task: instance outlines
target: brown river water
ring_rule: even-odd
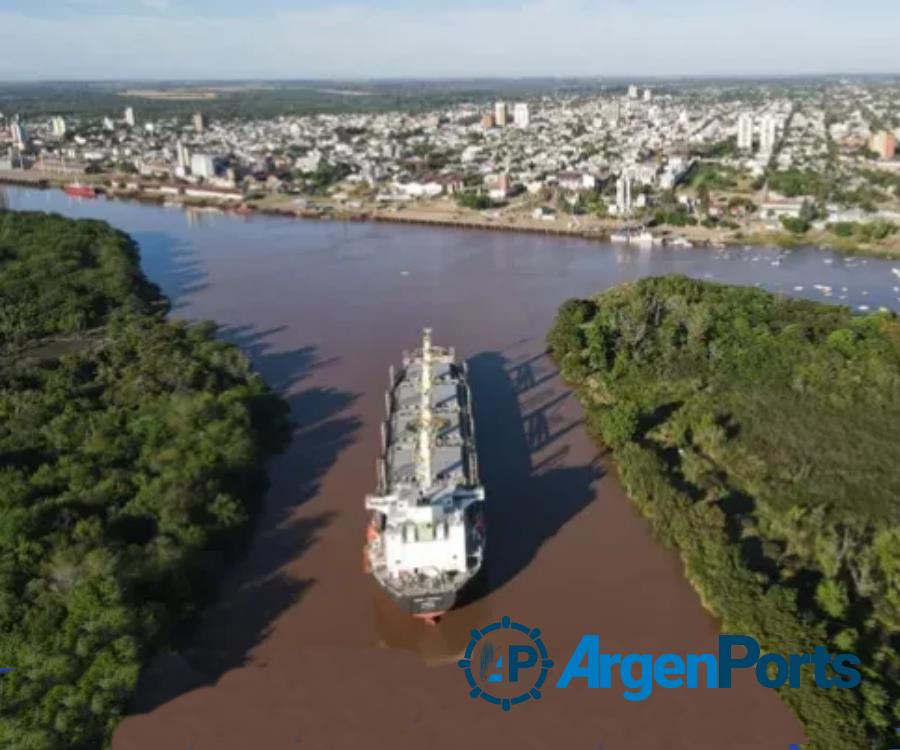
[[[175,316],[214,319],[289,402],[296,425],[292,444],[271,466],[271,488],[247,554],[227,570],[218,603],[203,613],[189,648],[157,659],[143,676],[132,712],[115,733],[113,750],[194,750],[576,748],[587,750],[781,750],[804,739],[803,730],[778,697],[742,672],[731,690],[656,690],[643,703],[625,701],[620,689],[546,689],[543,699],[505,712],[471,698],[457,663],[472,630],[507,615],[540,628],[559,670],[583,633],[600,633],[603,651],[650,653],[715,652],[718,629],[684,578],[677,555],[657,544],[623,492],[611,461],[586,437],[580,408],[544,353],[544,336],[560,303],[641,276],[675,271],[822,298],[813,284],[829,285],[855,305],[898,307],[890,262],[850,260],[812,249],[784,253],[775,249],[635,251],[575,240],[500,233],[184,213],[179,210],[103,201],[73,201],[59,192],[6,189],[9,207],[104,218],[139,240],[145,271],[172,298]],[[365,493],[372,491],[388,369],[429,324],[437,344],[453,346],[470,365],[481,472],[489,500],[488,593],[432,626],[410,620],[385,599],[362,569]]]

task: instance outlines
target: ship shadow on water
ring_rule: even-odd
[[[468,359],[469,376],[473,397],[480,476],[487,493],[488,540],[484,582],[476,596],[498,590],[531,563],[542,545],[591,502],[594,496],[593,483],[603,475],[597,461],[584,465],[571,465],[569,440],[573,431],[581,427],[580,409],[569,408],[574,395],[562,383],[551,360],[545,353],[533,354],[517,361],[499,352],[485,352]]]
[[[145,713],[190,691],[215,684],[226,672],[249,663],[252,651],[267,638],[278,616],[299,602],[316,580],[290,576],[285,568],[303,555],[332,521],[334,513],[295,515],[299,508],[317,495],[321,480],[332,467],[341,452],[354,442],[361,422],[349,412],[358,395],[331,388],[303,387],[302,383],[314,370],[334,364],[334,360],[320,360],[314,347],[274,351],[268,342],[281,328],[262,330],[243,327],[219,330],[220,337],[239,346],[252,360],[255,368],[285,400],[290,408],[291,436],[285,450],[270,462],[268,474],[270,486],[246,535],[243,554],[229,562],[220,579],[217,598],[202,611],[171,654],[158,654],[142,673],[129,713]]]

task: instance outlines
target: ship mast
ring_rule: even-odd
[[[421,368],[420,403],[420,414],[418,439],[417,478],[420,490],[424,491],[430,487],[432,482],[431,461],[431,358],[432,351],[431,340],[431,329],[426,327],[423,331]]]

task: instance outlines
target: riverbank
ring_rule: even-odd
[[[342,221],[370,221],[452,228],[536,234],[610,242],[617,233],[640,231],[634,224],[590,215],[555,214],[550,217],[536,218],[520,208],[480,211],[464,208],[445,198],[382,206],[321,198],[305,198],[276,194],[258,198],[246,197],[235,191],[222,191],[221,196],[196,198],[178,192],[175,188],[161,186],[145,189],[111,186],[108,175],[85,175],[78,179],[111,199],[130,200],[153,204],[175,205],[190,209],[214,209],[237,214],[257,214],[291,218]],[[646,230],[653,235],[652,245],[690,246],[719,248],[749,245],[776,246],[788,249],[804,246],[816,246],[845,254],[900,260],[900,234],[896,234],[879,243],[861,243],[823,231],[811,231],[801,235],[766,229],[725,230],[700,226],[683,226],[660,225]],[[61,188],[72,181],[72,177],[51,173],[14,171],[0,171],[0,183],[37,188]],[[638,247],[642,244],[634,241],[622,245]]]
[[[601,632],[612,651],[624,653],[707,653],[715,650],[719,625],[702,610],[675,554],[657,543],[621,488],[612,459],[598,453],[583,429],[584,414],[544,354],[543,338],[560,303],[639,276],[680,271],[815,297],[814,280],[849,289],[847,304],[896,305],[890,263],[845,264],[831,253],[800,248],[776,267],[765,261],[782,255],[776,250],[634,252],[576,239],[354,222],[290,221],[212,213],[195,222],[184,211],[127,201],[74,200],[59,192],[11,188],[5,192],[11,208],[106,220],[136,238],[146,274],[164,289],[178,318],[219,320],[223,335],[252,356],[256,368],[290,402],[296,427],[292,444],[272,465],[270,490],[245,557],[228,571],[219,604],[204,612],[196,638],[158,665],[113,743],[114,750],[186,747],[238,750],[248,747],[308,746],[413,749],[422,736],[396,734],[413,707],[420,726],[442,728],[429,739],[434,750],[457,750],[473,732],[499,750],[528,745],[663,750],[676,738],[690,748],[733,747],[736,736],[747,750],[768,750],[806,741],[803,730],[777,696],[751,679],[728,690],[658,691],[641,705],[624,701],[619,691],[564,691],[555,696],[559,711],[525,711],[519,724],[469,699],[457,668],[443,665],[465,647],[469,632],[510,611],[543,630],[554,654],[571,653],[584,632]],[[407,622],[359,568],[366,517],[362,498],[374,487],[385,374],[426,323],[469,364],[484,482],[492,503],[491,587],[484,599],[450,614],[435,630]],[[445,731],[448,711],[460,731]]]
[[[646,279],[563,305],[547,340],[565,378],[577,386],[591,432],[613,448],[623,485],[663,543],[680,551],[686,575],[707,608],[721,618],[724,631],[752,635],[771,653],[806,653],[823,644],[833,653],[855,653],[861,661],[862,690],[821,690],[807,674],[803,683],[778,690],[804,723],[814,750],[854,750],[888,740],[893,697],[898,694],[897,657],[892,645],[899,631],[894,602],[900,590],[897,563],[898,514],[891,501],[900,491],[897,444],[898,402],[889,395],[898,388],[897,363],[900,359],[897,316],[855,316],[847,310],[747,289],[671,276]]]
[[[0,455],[4,456],[0,488],[4,549],[16,545],[27,553],[5,556],[0,582],[1,663],[14,670],[3,682],[4,702],[15,709],[0,711],[0,747],[40,747],[49,750],[108,747],[116,725],[125,714],[141,670],[154,654],[172,649],[191,629],[199,610],[213,601],[226,561],[241,556],[267,484],[265,465],[288,438],[287,407],[253,371],[244,353],[218,337],[215,325],[166,321],[169,301],[143,273],[135,243],[120,231],[98,221],[76,221],[51,213],[0,211],[0,297],[4,300],[0,331]]]

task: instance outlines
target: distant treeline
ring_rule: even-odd
[[[301,115],[323,113],[377,113],[391,111],[417,112],[451,106],[462,102],[489,103],[502,98],[528,98],[544,95],[598,93],[602,87],[600,83],[559,80],[528,80],[520,81],[421,81],[349,82],[309,81],[236,84],[232,83],[147,83],[135,82],[114,84],[98,83],[56,83],[0,84],[0,111],[8,116],[17,113],[28,118],[58,114],[96,118],[105,116],[120,117],[125,107],[132,106],[140,119],[175,117],[187,118],[194,112],[201,111],[215,119],[265,119],[283,115]],[[191,100],[122,96],[123,92],[145,90],[173,92],[184,89],[215,92],[215,98]]]
[[[140,668],[154,651],[166,646],[209,598],[226,555],[235,547],[265,486],[264,460],[285,438],[286,409],[235,348],[216,339],[214,324],[189,325],[165,321],[166,301],[140,271],[137,251],[130,239],[101,222],[68,220],[58,216],[0,211],[0,644],[0,666],[15,669],[0,679],[0,747],[34,750],[94,750],[107,745],[135,687]]]
[[[781,690],[782,697],[802,720],[815,750],[857,750],[896,747],[895,727],[900,726],[900,324],[891,314],[853,315],[848,309],[774,296],[762,291],[701,282],[676,276],[648,279],[612,290],[593,299],[568,301],[561,309],[547,341],[566,378],[577,385],[591,431],[615,450],[623,483],[662,541],[679,550],[688,576],[707,607],[721,618],[725,631],[753,635],[771,653],[809,653],[817,645],[861,656],[863,684],[852,690],[817,688],[809,671],[801,688]]]
[[[700,92],[705,96],[728,98],[754,96],[753,89],[764,84],[769,92],[777,89],[786,93],[838,82],[836,77],[781,77],[774,79],[729,78],[633,79],[585,77],[526,77],[522,78],[481,78],[432,80],[398,79],[351,81],[307,80],[285,81],[169,81],[0,83],[0,113],[36,117],[56,114],[89,117],[116,116],[127,106],[132,106],[143,118],[186,117],[197,110],[219,119],[248,119],[321,113],[373,113],[391,111],[413,112],[436,109],[466,102],[488,104],[499,99],[534,99],[542,97],[592,97],[604,92],[624,93],[630,83],[652,88],[656,93]],[[123,96],[122,92],[142,89],[173,92],[187,89],[216,92],[215,99],[179,100]],[[860,81],[874,85],[882,79],[860,77]]]

